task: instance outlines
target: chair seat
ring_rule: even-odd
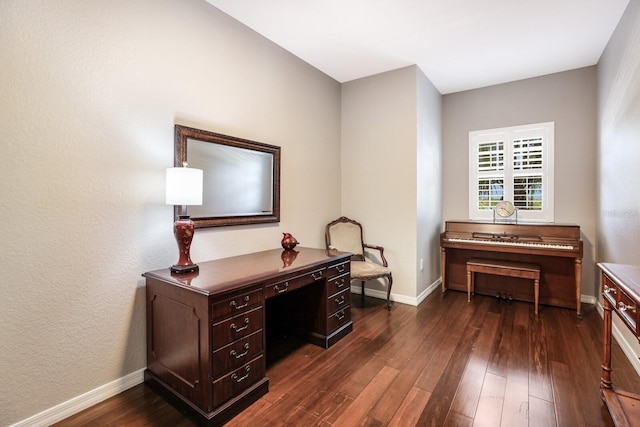
[[[356,261],[351,261],[351,277],[355,280],[359,280],[369,278],[375,278],[391,274],[391,270],[388,268],[381,265],[370,262]]]

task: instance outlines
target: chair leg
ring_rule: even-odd
[[[389,284],[387,292],[387,307],[390,312],[391,308],[390,296],[393,280],[391,275],[389,275],[388,280]]]
[[[361,300],[364,308],[365,294],[365,281],[362,281],[361,284]]]

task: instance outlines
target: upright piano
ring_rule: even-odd
[[[576,307],[577,315],[581,317],[581,285],[583,246],[578,225],[495,223],[468,221],[446,221],[444,232],[440,235],[442,280],[442,291],[449,289],[467,291],[466,261],[472,258],[482,258],[530,263],[534,263],[540,266],[541,274],[539,289],[539,302],[548,305],[571,308]],[[534,301],[533,289],[527,281],[519,278],[478,275],[475,281],[475,293],[479,294],[505,297],[525,301]]]

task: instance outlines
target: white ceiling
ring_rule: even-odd
[[[442,94],[450,93],[593,65],[597,63],[629,0],[314,0],[206,0],[211,4],[338,81],[344,82],[415,64],[419,67]]]

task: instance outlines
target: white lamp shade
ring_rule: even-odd
[[[203,191],[203,170],[184,167],[174,167],[166,169],[166,204],[173,205],[202,205]]]

